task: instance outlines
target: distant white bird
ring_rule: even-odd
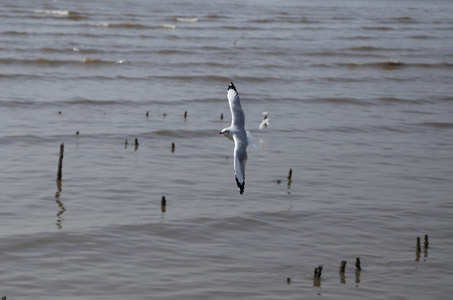
[[[219,134],[223,134],[227,138],[235,142],[234,153],[234,161],[235,179],[241,195],[243,194],[245,185],[245,168],[247,160],[247,154],[246,149],[249,144],[256,149],[250,132],[245,130],[245,116],[241,106],[239,96],[233,82],[231,82],[227,90],[227,99],[228,97],[232,118],[231,126],[222,130]]]
[[[259,126],[260,131],[261,130],[269,125],[269,120],[267,116],[267,112],[263,112],[264,117],[263,122],[262,120]]]

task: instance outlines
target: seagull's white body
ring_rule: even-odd
[[[245,116],[241,106],[239,96],[233,83],[231,82],[228,88],[227,92],[232,118],[231,126],[223,129],[220,133],[235,143],[234,150],[234,161],[235,179],[241,195],[243,194],[245,185],[245,168],[247,160],[247,154],[246,149],[249,144],[256,148],[253,142],[250,132],[245,130]]]

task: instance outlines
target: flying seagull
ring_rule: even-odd
[[[234,151],[234,161],[235,179],[241,195],[243,194],[245,185],[245,168],[247,160],[247,154],[246,149],[249,144],[255,148],[250,132],[245,130],[245,116],[241,106],[239,96],[233,82],[231,82],[227,90],[227,99],[228,97],[232,118],[231,126],[223,129],[219,134],[223,134],[227,138],[235,142]]]

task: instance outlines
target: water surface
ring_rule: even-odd
[[[257,1],[198,1],[194,3],[133,1],[112,4],[106,1],[6,1],[0,10],[0,169],[1,258],[3,265],[1,294],[9,298],[76,299],[153,299],[294,299],[320,297],[335,299],[450,299],[452,282],[453,148],[452,95],[453,4],[448,1],[322,1],[287,1],[280,3]],[[246,116],[246,124],[260,150],[249,149],[245,193],[239,196],[232,167],[233,144],[217,133],[231,121],[225,92],[231,80],[237,87]],[[59,185],[56,179],[60,143],[64,143],[63,179]],[[313,269],[323,264],[321,281],[313,280]],[[258,129],[266,111],[270,125]],[[345,274],[338,273],[342,259],[347,261]],[[356,273],[355,258],[361,258],[362,271]],[[423,235],[429,234],[429,248],[423,249]],[[416,236],[422,238],[421,252],[416,252]],[[164,213],[160,207],[163,194],[168,202]],[[291,167],[292,179],[286,178]]]

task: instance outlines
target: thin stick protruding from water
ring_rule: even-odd
[[[317,266],[319,267],[315,267],[314,272],[314,279],[320,279],[321,277],[323,266],[321,265]]]
[[[166,211],[166,200],[165,196],[162,196],[161,203],[161,211],[164,212]]]
[[[290,167],[289,171],[287,179],[288,179],[287,185],[288,189],[290,188],[292,181],[291,176],[292,178],[292,170]]]
[[[419,252],[421,251],[420,241],[420,237],[417,237],[416,251]]]
[[[356,269],[357,271],[361,271],[361,264],[360,259],[358,256],[356,259],[356,264],[355,262]]]
[[[175,145],[172,141],[171,148],[171,152],[174,153],[175,149]]]
[[[347,261],[343,260],[341,263],[339,270],[340,273],[344,273],[345,271],[345,269]]]
[[[426,234],[425,233],[424,242],[424,248],[427,249],[429,245],[428,239],[428,235]]]
[[[64,144],[63,142],[60,146],[60,150],[59,159],[57,175],[57,180],[61,181],[62,177],[62,166],[63,158],[64,148]]]

